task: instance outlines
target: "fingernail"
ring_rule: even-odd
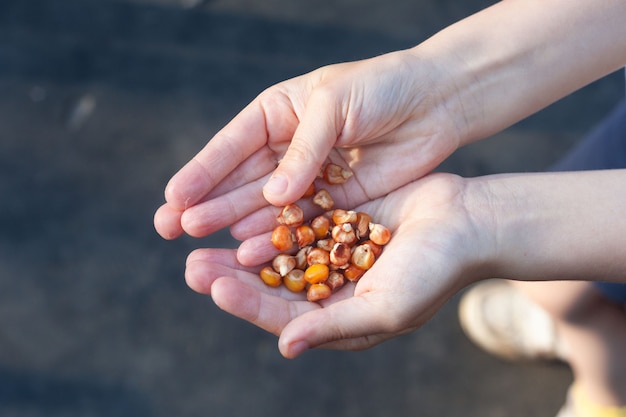
[[[272,175],[264,187],[264,191],[269,194],[278,195],[282,194],[286,192],[288,183],[286,178],[279,174],[275,174],[277,175]]]
[[[293,343],[289,346],[288,352],[289,356],[289,357],[294,358],[298,356],[307,350],[308,350],[309,347],[306,341],[298,341]]]

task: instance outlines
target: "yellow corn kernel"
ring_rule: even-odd
[[[329,275],[329,266],[322,264],[315,264],[310,266],[306,269],[304,274],[304,278],[308,283],[312,284],[316,284],[321,283],[327,280]]]
[[[264,283],[269,286],[274,287],[278,287],[282,283],[282,279],[279,273],[275,271],[272,267],[267,266],[267,267],[262,268],[259,274]]]

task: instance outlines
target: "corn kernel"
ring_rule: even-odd
[[[345,278],[350,281],[354,282],[358,281],[365,272],[366,271],[352,264],[350,264],[343,272]]]
[[[260,278],[262,279],[265,284],[271,287],[278,287],[282,283],[282,279],[279,273],[275,271],[272,267],[267,266],[267,267],[262,268],[259,274]]]
[[[322,264],[315,264],[310,266],[305,270],[304,274],[304,278],[308,283],[312,284],[316,284],[321,283],[327,280],[329,275],[329,266]]]
[[[335,243],[335,244],[330,252],[330,263],[336,266],[340,267],[346,264],[350,261],[351,257],[351,251],[350,246],[344,243],[339,243]]]
[[[313,230],[315,234],[316,239],[323,239],[328,236],[331,229],[331,222],[329,218],[324,215],[320,215],[311,220],[310,226]]]
[[[373,265],[375,261],[375,257],[370,246],[361,244],[355,247],[351,258],[352,264],[361,269],[365,270],[369,269]]]
[[[296,258],[287,254],[279,254],[273,259],[272,266],[275,271],[279,273],[281,277],[284,277],[285,275],[296,267]]]
[[[297,227],[295,231],[296,240],[300,248],[311,245],[315,242],[315,233],[312,227],[306,225],[302,225]]]
[[[328,163],[324,168],[323,175],[324,180],[329,184],[333,185],[345,183],[353,174],[352,172],[336,164],[332,163]]]
[[[334,291],[343,286],[345,282],[344,276],[342,272],[336,271],[331,271],[327,280],[325,284],[330,287],[331,290]]]
[[[293,247],[294,239],[291,230],[288,226],[284,225],[278,225],[274,230],[271,237],[271,241],[276,248],[281,251],[287,251]]]
[[[277,217],[277,221],[281,224],[292,227],[298,226],[302,224],[304,219],[304,214],[302,209],[298,205],[294,204],[287,204],[281,211],[281,212]]]
[[[307,262],[308,266],[318,264],[326,265],[330,264],[330,256],[329,252],[323,249],[319,248],[312,248],[307,255]]]
[[[321,188],[313,197],[312,202],[324,210],[328,210],[332,209],[334,205],[334,201],[327,190]]]
[[[327,298],[331,296],[332,291],[331,291],[330,287],[323,283],[318,283],[310,286],[307,292],[307,300],[311,302],[319,301]]]
[[[334,226],[331,232],[332,238],[337,242],[341,243],[345,243],[349,245],[353,245],[357,240],[356,234],[353,227],[350,223],[345,223],[338,225]]]
[[[284,284],[287,289],[295,293],[304,291],[306,287],[307,283],[304,277],[304,271],[299,269],[293,269],[288,273],[284,276],[283,281]]]
[[[370,223],[369,228],[370,229],[369,238],[371,240],[375,243],[379,245],[384,245],[388,243],[391,237],[391,233],[388,228],[380,224]]]

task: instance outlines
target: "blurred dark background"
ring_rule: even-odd
[[[271,0],[1,0],[0,15],[0,416],[158,416],[426,416],[552,416],[560,406],[571,377],[567,367],[551,364],[510,364],[488,356],[466,341],[456,320],[456,297],[424,329],[362,353],[315,351],[289,362],[277,353],[276,338],[220,311],[209,298],[188,290],[183,279],[185,255],[198,246],[236,246],[226,232],[198,240],[185,238],[172,242],[162,241],[152,229],[152,215],[163,199],[162,192],[168,178],[244,105],[271,84],[330,63],[368,57],[417,44],[441,28],[490,4],[480,0],[303,1]],[[457,152],[440,169],[471,176],[498,172],[542,170],[578,140],[624,94],[623,75],[616,72],[498,135]]]

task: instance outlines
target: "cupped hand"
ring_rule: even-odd
[[[392,238],[375,264],[355,285],[351,283],[343,287],[329,298],[318,303],[307,302],[304,293],[292,293],[282,286],[277,288],[267,287],[258,276],[259,266],[244,266],[239,259],[244,258],[244,264],[252,265],[270,260],[273,251],[267,235],[251,238],[243,243],[244,253],[223,249],[201,249],[191,253],[187,261],[186,278],[189,286],[200,293],[209,294],[220,308],[279,336],[279,349],[285,357],[292,358],[311,348],[320,347],[349,350],[365,349],[393,337],[413,331],[422,325],[453,295],[476,278],[484,251],[489,245],[489,237],[485,238],[484,227],[478,227],[466,210],[464,193],[467,180],[448,174],[433,174],[358,208],[371,214],[375,220],[391,228]]]
[[[261,94],[209,141],[207,145],[170,180],[165,192],[167,202],[155,214],[155,227],[164,238],[173,239],[186,232],[193,236],[204,236],[231,224],[268,205],[282,206],[297,200],[315,178],[325,161],[330,160],[353,171],[354,176],[340,192],[333,192],[343,206],[352,207],[382,196],[428,173],[460,145],[459,125],[446,110],[450,92],[444,89],[445,83],[433,80],[443,72],[427,59],[418,57],[409,49],[366,60],[328,66],[271,87]]]

